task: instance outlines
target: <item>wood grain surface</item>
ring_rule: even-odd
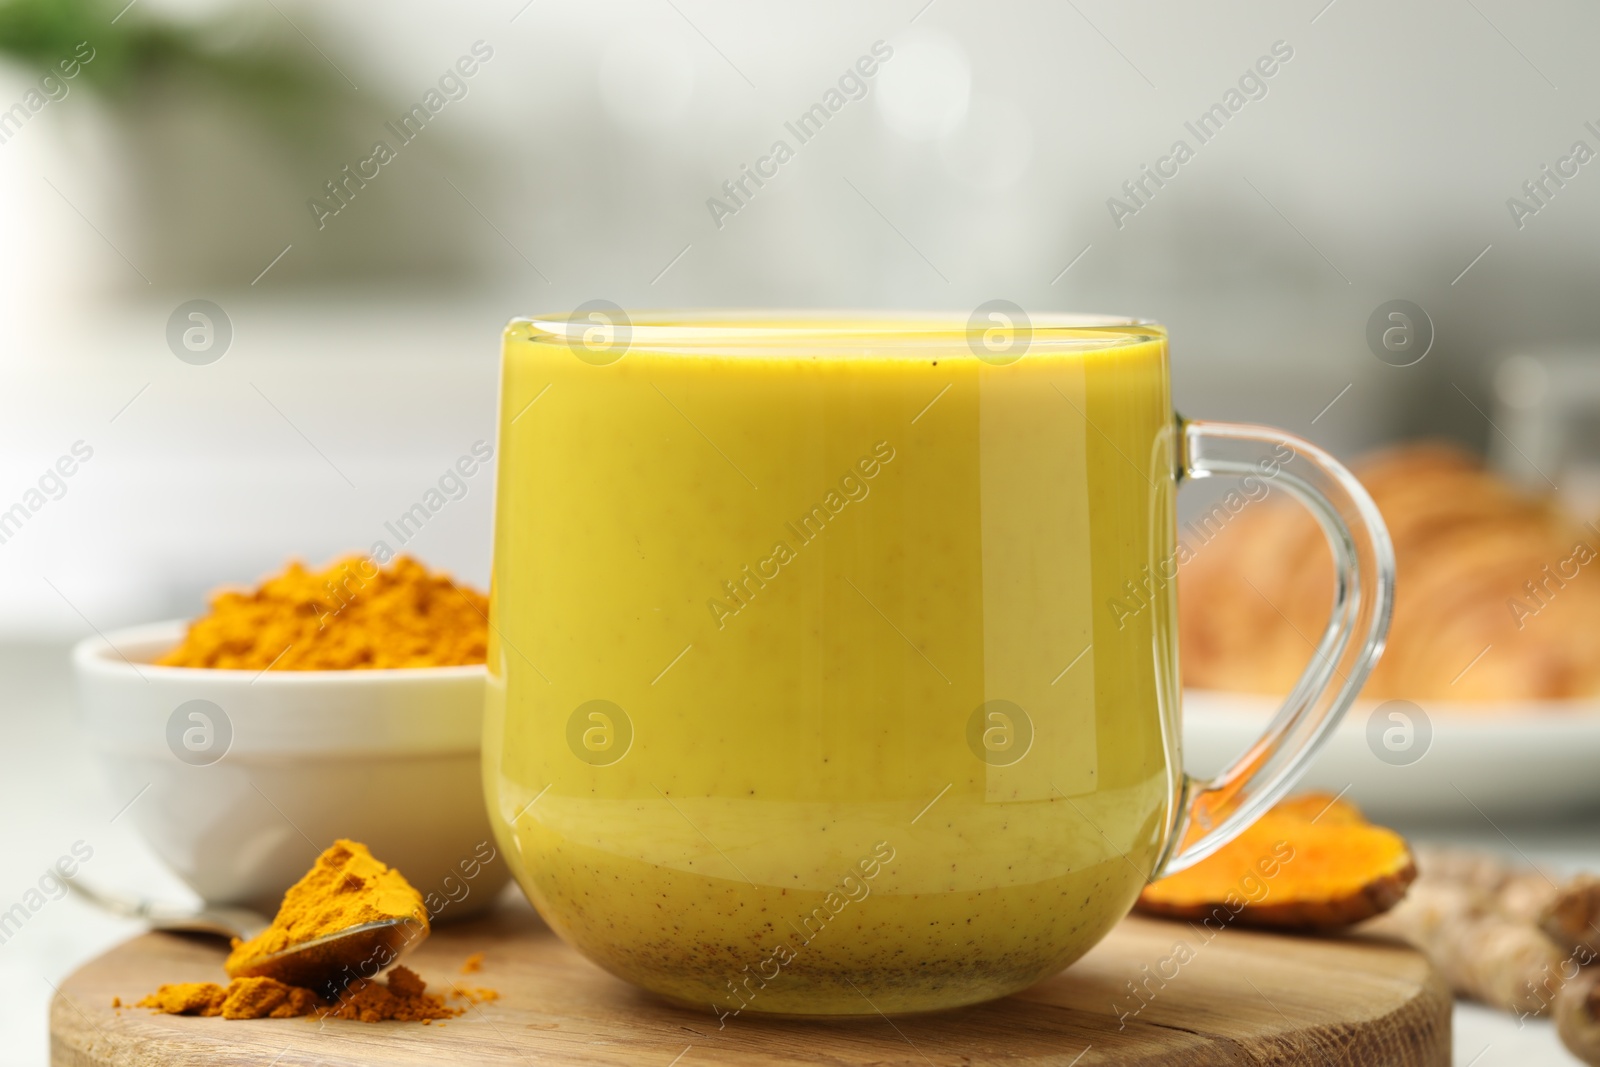
[[[51,1010],[52,1062],[57,1067],[236,1065],[590,1064],[611,1067],[686,1067],[799,1063],[920,1067],[993,1063],[1089,1067],[1130,1064],[1448,1065],[1451,1001],[1447,988],[1421,956],[1406,948],[1366,939],[1296,937],[1229,929],[1212,936],[1186,923],[1130,917],[1077,965],[1018,995],[982,1006],[929,1015],[813,1020],[740,1015],[719,1026],[714,1013],[669,1006],[603,972],[569,949],[520,901],[479,920],[440,929],[406,961],[438,992],[453,982],[497,989],[502,996],[442,1025],[302,1019],[245,1021],[171,1016],[111,1006],[114,996],[129,1004],[166,981],[222,981],[223,948],[217,942],[158,933],[138,936],[85,965],[64,982]],[[485,956],[482,972],[461,976],[462,961],[480,950]]]

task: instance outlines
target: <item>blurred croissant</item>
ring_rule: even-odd
[[[1365,698],[1480,702],[1579,698],[1600,695],[1600,528],[1572,519],[1550,497],[1525,494],[1484,469],[1474,457],[1452,446],[1428,443],[1403,446],[1378,455],[1354,468],[1384,517],[1394,544],[1397,566],[1395,609],[1386,651],[1364,689]],[[1179,573],[1179,617],[1184,685],[1239,692],[1287,693],[1305,665],[1327,622],[1333,587],[1332,558],[1319,528],[1304,510],[1280,493],[1240,511],[1210,539],[1198,545]]]

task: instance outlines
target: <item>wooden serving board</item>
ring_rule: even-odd
[[[497,989],[501,997],[441,1026],[307,1019],[244,1021],[159,1015],[142,1009],[110,1007],[114,996],[129,1004],[166,981],[221,981],[223,952],[218,942],[165,934],[138,936],[85,965],[63,983],[50,1011],[54,1067],[229,1067],[235,1065],[589,1064],[616,1067],[800,1064],[927,1067],[991,1063],[1085,1066],[1134,1064],[1448,1065],[1450,1058],[1451,994],[1423,958],[1407,948],[1366,939],[1292,937],[1229,929],[1208,940],[1190,924],[1131,917],[1075,966],[1021,994],[985,1005],[932,1015],[825,1020],[738,1016],[720,1029],[713,1013],[668,1006],[591,965],[552,934],[520,901],[484,918],[439,929],[406,960],[437,992],[454,982]],[[462,961],[480,950],[486,956],[481,973],[461,976]],[[1144,1002],[1130,993],[1129,982],[1144,983]]]

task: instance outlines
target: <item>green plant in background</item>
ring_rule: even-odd
[[[72,59],[83,41],[93,49],[93,61],[82,64],[75,81],[94,89],[112,106],[134,104],[154,91],[170,89],[199,91],[248,112],[303,144],[307,134],[324,132],[341,119],[367,110],[349,83],[275,11],[267,13],[277,24],[235,14],[200,22],[152,14],[122,0],[0,0],[0,57],[45,74],[56,72],[61,61]]]
[[[193,288],[221,277],[247,282],[293,242],[295,251],[273,273],[273,282],[399,273],[446,274],[470,260],[470,239],[460,217],[469,208],[439,208],[441,172],[473,170],[471,140],[431,127],[422,147],[407,151],[407,165],[363,193],[357,210],[327,235],[308,209],[318,198],[335,195],[329,177],[365,155],[403,105],[382,87],[358,90],[338,63],[312,40],[314,7],[303,16],[279,0],[263,5],[234,5],[193,17],[122,0],[0,0],[0,65],[32,71],[37,82],[19,104],[0,99],[0,144],[45,103],[80,87],[102,105],[80,113],[119,162],[115,167],[83,168],[72,179],[103,192],[114,217],[102,216],[138,275],[128,272],[126,281]],[[67,168],[80,159],[77,140],[59,165]]]
[[[142,17],[137,8],[94,0],[8,0],[0,3],[0,54],[41,70],[51,69],[85,40],[96,50],[95,61],[83,69],[83,79],[112,96],[134,90],[151,77],[178,75],[196,76],[244,95],[274,96],[309,94],[330,86],[331,76],[299,48],[287,47],[235,22],[188,24],[169,19]]]

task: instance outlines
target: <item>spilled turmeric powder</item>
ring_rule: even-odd
[[[346,989],[336,1003],[322,1013],[327,1017],[372,1022],[395,1021],[428,1021],[451,1018],[463,1014],[467,1008],[446,1006],[441,997],[426,992],[426,984],[419,976],[404,966],[397,966],[389,973],[385,986],[365,979]]]
[[[186,983],[162,985],[155,994],[144,997],[136,1006],[167,1013],[231,1019],[289,1018],[309,1015],[372,1022],[395,1021],[430,1021],[458,1017],[468,1009],[448,1006],[440,996],[426,992],[426,983],[410,969],[399,965],[390,972],[384,985],[364,979],[347,988],[339,998],[330,1002],[308,989],[292,986],[264,977],[236,978],[226,987],[213,983]]]
[[[355,555],[337,561],[318,573],[295,561],[251,591],[224,590],[213,597],[208,615],[191,623],[183,641],[156,661],[158,665],[243,670],[328,670],[406,668],[484,663],[487,635],[487,597],[401,554],[384,567],[370,557]]]
[[[155,993],[146,996],[136,1002],[136,1007],[148,1008],[170,1014],[211,1016],[220,1014],[222,1003],[226,996],[226,989],[214,983],[172,983],[161,985]]]
[[[271,978],[259,977],[234,979],[229,985],[221,1006],[222,1017],[229,1019],[240,1019],[297,1017],[308,1014],[318,1006],[319,999],[313,991],[288,985]]]
[[[474,1005],[498,1000],[500,996],[498,990],[482,987],[461,986],[451,982],[452,990],[449,996],[465,1000]]]
[[[172,1014],[208,1016],[221,1016],[227,1019],[287,1018],[309,1014],[321,1005],[320,999],[310,990],[289,986],[270,978],[244,978],[235,980],[226,987],[211,983],[183,983],[162,985],[156,992],[143,998],[135,1005]]]

